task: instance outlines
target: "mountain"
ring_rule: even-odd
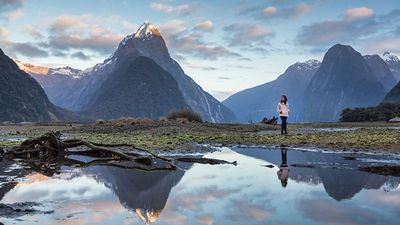
[[[365,55],[364,58],[367,63],[375,76],[381,83],[384,87],[387,92],[391,90],[397,83],[397,81],[395,77],[391,71],[390,70],[389,66],[380,56],[376,55]]]
[[[142,57],[124,57],[117,61],[113,73],[109,75],[108,79],[103,82],[101,86],[93,96],[92,99],[83,111],[84,113],[96,118],[110,119],[124,117],[135,117],[157,119],[162,116],[165,116],[172,111],[186,108],[190,108],[186,103],[175,79],[166,71],[158,65],[150,58],[141,56]]]
[[[303,106],[305,90],[314,74],[320,65],[320,62],[316,60],[309,60],[302,63],[299,62],[288,67],[286,71],[275,80],[258,86],[241,91],[231,96],[222,102],[235,113],[240,122],[247,122],[250,120],[257,122],[261,121],[263,117],[273,118],[271,116],[277,116],[276,107],[280,99],[282,94],[287,95],[291,110],[290,120],[293,122],[304,122],[304,110]]]
[[[33,79],[30,75],[19,69],[18,65],[14,61],[4,54],[0,48],[0,121],[38,121],[61,120],[76,120],[78,117],[72,113],[54,106],[48,99],[44,91],[35,79]]]
[[[74,73],[67,77],[61,78],[60,81],[51,76],[44,75],[40,78],[32,73],[31,74],[39,81],[46,91],[53,103],[66,108],[77,111],[87,109],[92,101],[93,94],[96,93],[103,83],[113,73],[116,62],[124,58],[132,58],[143,56],[150,58],[157,64],[170,74],[175,79],[187,105],[195,111],[199,112],[205,121],[216,122],[231,122],[236,120],[235,114],[204,90],[192,79],[186,75],[180,66],[175,60],[171,58],[164,40],[157,28],[146,21],[135,33],[127,36],[121,41],[116,49],[111,56],[95,66],[80,72]]]
[[[382,102],[385,103],[400,103],[400,81],[398,84],[389,91]]]
[[[399,58],[395,55],[391,54],[391,53],[386,51],[382,56],[382,59],[388,64],[391,71],[395,77],[397,81],[400,81],[400,62]]]
[[[101,84],[108,76],[112,72],[113,66],[111,59],[109,58],[100,63],[99,63],[94,66],[83,71],[69,67],[55,68],[49,68],[36,66],[15,60],[21,70],[23,70],[28,73],[39,82],[39,84],[43,87],[51,102],[56,105],[70,110],[77,111],[81,110],[84,105],[88,104],[92,94],[98,89]]]
[[[39,83],[43,88],[48,96],[49,100],[56,105],[66,108],[72,109],[78,109],[73,107],[74,101],[77,97],[76,93],[81,93],[76,90],[80,85],[83,79],[81,79],[84,74],[83,71],[75,69],[70,67],[54,68],[41,67],[14,60],[16,62],[20,69],[28,73],[39,82]]]
[[[385,90],[383,86],[378,80],[362,56],[350,46],[337,44],[330,48],[325,55],[320,67],[316,72],[306,90],[305,97],[305,120],[311,122],[325,122],[338,121],[341,113],[343,109],[348,108],[374,106],[380,103],[385,94]]]
[[[187,75],[184,72],[180,66],[175,60],[171,58],[164,40],[157,28],[146,21],[138,30],[137,32],[124,38],[116,50],[110,58],[111,59],[124,57],[145,56],[152,59],[165,70],[171,74],[177,82],[180,89],[187,104],[195,111],[201,114],[203,120],[213,122],[231,122],[237,120],[234,114],[217,100],[208,93],[203,90],[197,83]]]

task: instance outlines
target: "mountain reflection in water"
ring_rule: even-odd
[[[86,224],[90,223],[109,224],[275,224],[350,224],[396,224],[400,210],[400,181],[398,177],[384,176],[362,172],[356,169],[359,165],[384,164],[396,162],[393,158],[381,156],[367,156],[355,155],[355,160],[346,160],[343,154],[330,154],[315,152],[286,151],[286,164],[283,153],[287,149],[277,150],[235,148],[231,149],[223,148],[221,152],[209,153],[206,157],[238,162],[238,166],[228,165],[206,165],[186,163],[177,163],[179,170],[172,172],[165,171],[149,172],[102,166],[83,168],[62,167],[60,171],[49,177],[35,172],[28,172],[14,163],[6,161],[0,162],[0,203],[7,204],[30,202],[40,203],[35,209],[44,211],[53,210],[53,213],[41,213],[13,216],[0,214],[0,221],[4,223],[35,224]],[[285,188],[282,187],[282,176],[277,178],[277,174],[284,163],[289,170]],[[306,167],[293,166],[293,164],[306,165]],[[263,167],[271,163],[273,168]]]

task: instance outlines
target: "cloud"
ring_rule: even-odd
[[[272,6],[268,6],[270,7],[266,7],[263,11],[262,9],[261,15],[264,17],[267,16],[271,16],[275,14],[277,11],[278,10],[274,7]]]
[[[89,14],[79,16],[71,15],[65,15],[57,17],[51,20],[51,23],[49,27],[49,33],[51,34],[48,38],[47,47],[53,50],[57,50],[57,52],[74,49],[79,50],[91,50],[103,54],[107,54],[114,49],[123,38],[125,36],[115,33],[110,29],[105,28],[97,24],[106,24],[119,23],[123,26],[130,26],[133,25],[124,20],[119,20],[119,16],[113,16],[102,18],[93,16]],[[56,55],[61,55],[66,53],[58,54]]]
[[[219,77],[218,78],[218,79],[225,80],[231,80],[232,78],[231,77],[221,76]]]
[[[200,70],[210,71],[217,70],[215,67],[209,66],[198,65],[192,64],[188,64],[188,67],[196,69],[202,69]]]
[[[237,223],[249,223],[254,221],[259,222],[263,222],[263,220],[265,224],[265,220],[273,214],[274,210],[269,209],[265,209],[265,207],[261,205],[252,204],[250,203],[237,200],[231,200],[231,204],[229,204],[233,207],[229,209],[228,208],[226,217],[233,221]]]
[[[304,46],[309,46],[313,48],[312,51],[319,52],[325,51],[327,47],[340,42],[348,43],[351,42],[355,42],[360,39],[374,34],[380,30],[382,22],[376,20],[372,13],[367,10],[359,8],[355,9],[353,8],[343,12],[343,18],[336,20],[327,20],[320,22],[316,22],[302,27],[297,35],[296,40],[299,43]]]
[[[6,19],[7,21],[11,21],[19,17],[22,13],[22,12],[18,9],[22,7],[25,1],[26,0],[0,0],[0,19]],[[10,14],[8,13],[11,12]]]
[[[274,33],[268,28],[260,24],[254,24],[254,25],[247,23],[235,23],[237,24],[232,24],[223,28],[227,37],[230,46],[238,46],[242,47],[247,50],[254,51],[262,52],[264,53],[268,51],[265,47],[269,45],[268,38],[274,36]]]
[[[360,7],[362,8],[352,8],[345,11],[344,13],[347,18],[352,18],[350,19],[356,18],[360,18],[371,17],[375,15],[374,11],[372,9],[364,7]]]
[[[13,21],[18,19],[21,15],[22,17],[22,11],[19,9],[11,11],[11,13],[7,16],[7,20],[9,21]]]
[[[155,10],[167,13],[171,13],[183,15],[189,15],[196,11],[196,3],[179,5],[177,6],[173,6],[161,3],[151,3],[149,7]]]
[[[201,23],[199,23],[195,26],[195,30],[196,29],[204,31],[209,31],[213,29],[214,27],[213,23],[209,20],[206,21]]]
[[[312,4],[300,3],[300,4],[294,7],[290,7],[285,10],[287,10],[286,12],[289,17],[291,15],[297,18],[301,17],[307,14],[313,10],[317,5],[316,4]]]
[[[257,19],[261,20],[284,19],[282,20],[293,19],[297,19],[302,17],[306,15],[316,8],[318,4],[308,4],[303,2],[294,6],[282,7],[278,8],[270,5],[266,6],[261,5],[248,7],[243,9],[239,10],[237,14],[240,15],[252,16]]]
[[[67,29],[74,28],[86,28],[87,26],[87,24],[83,23],[80,17],[68,15],[64,15],[56,18],[55,18],[53,23],[50,27],[50,30],[56,32],[63,31]]]
[[[5,28],[1,28],[0,26],[0,40],[7,40],[8,38],[8,32]]]
[[[47,52],[40,48],[35,45],[37,44],[31,43],[21,43],[7,42],[6,47],[7,52],[10,53],[11,56],[21,55],[29,57],[34,58],[48,57],[49,56],[48,52]]]
[[[27,56],[32,58],[39,57],[47,57],[49,54],[45,51],[37,46],[37,44],[33,43],[25,42],[27,43],[20,43],[12,42],[8,40],[8,31],[4,28],[0,28],[0,43],[3,48],[4,52],[8,55],[14,58],[16,58],[18,54],[19,55]]]
[[[22,6],[25,1],[23,0],[0,0],[0,12],[3,12],[13,10],[17,8],[22,7]]]
[[[169,20],[171,21],[166,21],[168,22],[164,24],[159,27],[159,30],[163,33],[175,35],[184,31],[187,29],[183,21],[181,20]]]
[[[175,50],[181,53],[189,54],[196,57],[210,60],[214,60],[220,57],[241,57],[241,55],[235,52],[231,51],[224,47],[220,46],[212,46],[205,43],[201,40],[193,36],[188,35],[186,36],[179,36],[175,35],[173,36],[169,36],[168,41],[169,46]]]
[[[374,212],[369,209],[365,207],[364,208],[350,203],[344,203],[340,204],[336,202],[324,200],[303,200],[300,204],[299,210],[300,208],[306,216],[316,222],[320,222],[326,224],[355,224],[353,225],[362,224],[372,224],[378,223],[386,224],[382,220],[383,218]]]
[[[128,33],[133,33],[138,27],[138,25],[136,24],[129,23],[128,21],[124,21],[124,20],[121,22],[122,26],[122,31]]]
[[[188,30],[183,21],[179,20],[172,20],[160,26],[160,30],[164,38],[169,49],[173,51],[172,54],[177,55],[183,55],[181,54],[190,55],[199,58],[205,59],[212,60],[216,59],[220,57],[234,57],[241,58],[241,55],[226,48],[222,46],[213,46],[203,41],[201,34],[197,33],[187,33]]]
[[[21,29],[30,34],[32,37],[36,38],[40,39],[38,38],[42,38],[44,37],[41,33],[31,26],[29,25],[24,25],[26,26],[22,26]]]
[[[375,40],[371,41],[367,43],[367,47],[370,51],[375,52],[382,52],[387,51],[399,54],[400,52],[400,38],[387,38],[389,39]]]
[[[66,50],[75,48],[76,49],[88,49],[102,53],[107,53],[116,47],[118,43],[122,40],[123,36],[121,35],[108,34],[104,35],[93,33],[89,34],[89,36],[83,37],[81,35],[67,34],[63,34],[55,36],[50,36],[49,47],[53,47],[60,50]]]
[[[80,59],[83,60],[90,60],[90,57],[85,54],[81,51],[71,54],[71,57],[74,58]]]

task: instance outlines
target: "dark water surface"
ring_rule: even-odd
[[[369,165],[398,164],[399,160],[391,157],[354,155],[350,158],[343,154],[294,151],[287,151],[288,178],[285,188],[285,171],[278,174],[284,156],[280,150],[223,148],[218,152],[211,153],[204,156],[231,161],[237,161],[239,165],[207,165],[187,163],[178,163],[180,169],[174,172],[147,172],[102,166],[83,168],[62,167],[60,173],[47,176],[36,172],[29,172],[17,164],[6,161],[0,162],[0,204],[0,221],[6,224],[173,224],[399,224],[400,214],[400,178],[366,173],[356,170],[358,166]],[[35,209],[33,211],[9,213],[4,206]]]

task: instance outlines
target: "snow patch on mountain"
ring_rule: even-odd
[[[398,63],[400,62],[399,58],[395,55],[387,51],[385,52],[384,52],[382,56],[381,55],[382,59],[383,59],[388,63]]]
[[[21,70],[27,73],[33,73],[38,74],[45,75],[49,72],[49,68],[47,67],[38,66],[27,63],[22,62],[14,59],[13,61],[16,63],[20,70]]]
[[[317,60],[313,59],[302,62],[298,62],[288,68],[288,69],[305,70],[313,70],[319,68],[321,64],[321,62]]]
[[[53,74],[69,76],[73,78],[73,79],[77,79],[83,76],[83,72],[82,70],[71,68],[73,67],[66,66],[66,67],[50,69],[48,75],[55,75]]]

